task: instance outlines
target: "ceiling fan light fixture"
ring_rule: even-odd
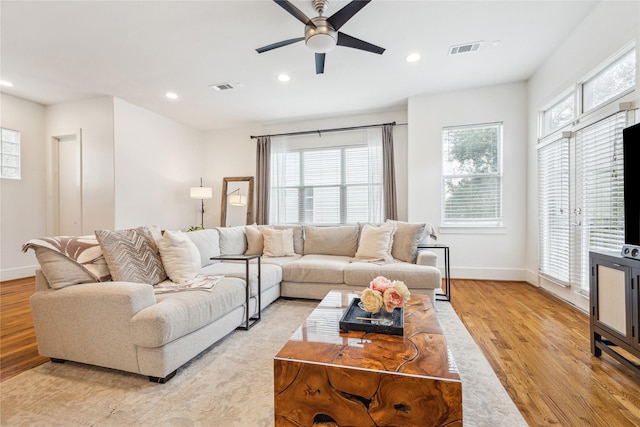
[[[328,52],[333,49],[336,45],[337,40],[332,35],[328,34],[320,33],[316,33],[308,38],[306,41],[306,46],[316,53],[324,53]]]

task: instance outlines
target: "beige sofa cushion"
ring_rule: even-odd
[[[429,268],[410,263],[402,262],[393,262],[382,265],[364,262],[354,262],[345,267],[344,274],[344,283],[352,286],[367,287],[374,278],[378,276],[384,276],[391,280],[399,280],[404,282],[409,288],[416,289],[431,289],[441,283],[441,274],[439,270],[435,268]]]
[[[289,225],[272,225],[270,226],[260,225],[259,228],[268,227],[277,230],[292,229],[293,233],[293,240],[294,250],[296,254],[303,255],[304,253],[304,245],[303,230],[303,226],[295,224]]]
[[[353,226],[336,226],[326,227],[304,226],[304,255],[315,254],[333,255],[354,257],[358,246],[358,225]]]
[[[236,255],[245,254],[247,247],[244,226],[235,226],[231,227],[217,227],[216,229],[219,233],[219,246],[221,255]]]
[[[186,233],[186,235],[196,246],[200,254],[201,264],[201,268],[211,264],[219,262],[209,259],[212,257],[216,257],[220,255],[219,242],[219,234],[217,230],[213,229],[207,229],[203,230],[197,230]]]
[[[191,291],[157,295],[157,303],[137,313],[130,321],[133,341],[137,345],[145,347],[159,347],[199,329],[228,313],[233,308],[241,306],[245,301],[245,291],[242,281],[234,278],[224,278],[218,282],[212,291]]]
[[[132,229],[112,231],[108,230],[96,230],[95,235],[101,247],[112,277],[114,281],[119,281],[143,283],[154,285],[167,278],[154,237],[148,227],[141,227]]]
[[[307,282],[312,283],[316,282],[333,283],[339,284],[344,283],[344,276],[343,271],[349,264],[352,258],[348,257],[331,255],[306,255],[302,258],[283,265],[282,270],[283,281],[300,282]]]

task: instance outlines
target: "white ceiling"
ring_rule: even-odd
[[[304,36],[304,25],[272,1],[0,1],[1,34],[0,78],[15,83],[13,88],[2,88],[3,92],[47,105],[100,96],[114,96],[201,130],[290,121],[312,117],[390,110],[404,107],[410,96],[528,79],[542,63],[598,3],[590,1],[409,1],[373,0],[340,29],[347,34],[386,48],[383,56],[339,46],[326,55],[325,75],[315,75],[314,54],[301,42],[258,55],[255,49],[281,40]],[[448,57],[450,45],[484,41],[478,52]],[[207,86],[221,82],[243,83],[241,88],[218,93]],[[309,0],[292,2],[309,17],[317,16]],[[326,16],[332,15],[349,1],[331,0]],[[403,60],[410,52],[420,52],[421,62],[410,64]],[[180,98],[172,102],[163,96],[166,91],[176,91]],[[292,77],[288,83],[279,82],[276,76],[284,71]]]

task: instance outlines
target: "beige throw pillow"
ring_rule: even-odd
[[[179,232],[165,231],[164,235],[158,242],[158,247],[163,265],[167,274],[172,281],[179,284],[191,280],[195,278],[200,269],[201,262],[199,250],[196,246],[185,233]]]
[[[262,232],[255,224],[250,226],[245,226],[245,231],[247,242],[247,248],[244,254],[247,255],[262,255],[264,246],[264,240]]]
[[[393,240],[393,244],[391,253],[393,258],[414,264],[417,256],[417,247],[423,237],[425,231],[426,225],[425,223],[411,223],[388,220],[387,222],[395,225],[396,228]]]
[[[147,226],[133,229],[113,231],[105,230],[98,230],[94,233],[101,247],[112,277],[114,281],[122,281],[144,283],[155,285],[167,278],[154,238]]]
[[[269,257],[276,257],[291,256],[295,255],[293,240],[293,230],[291,229],[278,230],[266,228],[262,228],[262,232],[264,240],[264,256]]]
[[[375,260],[392,261],[391,249],[393,242],[393,236],[395,228],[393,224],[388,223],[378,227],[369,224],[365,224],[362,229],[358,247],[355,257],[361,260]]]

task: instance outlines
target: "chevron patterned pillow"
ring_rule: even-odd
[[[110,272],[114,281],[121,281],[143,283],[154,285],[165,280],[167,276],[163,266],[157,245],[148,227],[139,227],[139,228],[115,231],[103,230],[96,230],[95,235],[100,244]]]

